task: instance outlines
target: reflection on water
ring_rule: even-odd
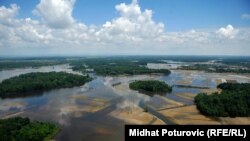
[[[97,77],[97,78],[83,86],[79,87],[59,89],[36,93],[32,96],[19,98],[5,99],[0,99],[0,117],[7,117],[13,114],[19,115],[25,117],[30,117],[31,119],[43,121],[49,121],[57,123],[62,127],[62,131],[56,136],[56,139],[61,141],[65,140],[69,141],[86,140],[99,140],[104,137],[109,140],[123,140],[123,128],[124,122],[118,120],[110,116],[106,112],[101,113],[97,116],[93,115],[95,111],[108,109],[116,107],[117,101],[112,101],[112,99],[117,99],[118,95],[114,93],[112,89],[104,84],[104,77]],[[22,74],[32,72],[39,72],[60,71],[73,72],[68,65],[58,65],[56,66],[50,66],[37,68],[28,68],[3,71],[0,72],[0,79],[1,81],[8,78]]]
[[[113,140],[115,141],[124,140],[124,122],[113,117],[109,113],[117,108],[121,108],[135,104],[134,106],[143,105],[143,102],[148,101],[159,108],[166,103],[170,102],[155,96],[151,97],[144,95],[128,89],[129,82],[136,79],[159,79],[164,81],[170,85],[182,84],[214,88],[216,87],[216,79],[221,78],[236,78],[242,81],[249,81],[249,78],[245,78],[238,76],[227,76],[216,74],[211,74],[200,72],[172,71],[172,73],[168,76],[141,75],[131,76],[107,77],[95,76],[94,74],[90,75],[96,79],[80,87],[69,88],[52,90],[44,92],[37,93],[33,96],[9,99],[0,99],[0,117],[5,117],[13,114],[30,117],[32,119],[44,121],[49,121],[57,123],[62,127],[62,131],[56,136],[56,140],[65,141],[94,140]],[[36,69],[32,68],[27,68],[4,71],[0,71],[0,81],[20,74],[38,71],[40,72],[57,71],[64,71],[73,73],[68,64],[62,65],[42,67]],[[186,93],[191,93],[196,94],[201,92],[201,89],[190,88],[173,87],[173,91],[169,94],[165,94],[165,97],[185,104],[193,104],[193,101],[182,98],[175,94]],[[120,87],[120,89],[116,89],[112,88],[112,84],[116,83],[121,82],[124,87]]]
[[[165,81],[167,83],[171,85],[177,85],[175,84],[182,85],[189,85],[203,87],[216,88],[217,85],[215,80],[216,78],[211,77],[208,73],[200,72],[192,71],[194,72],[177,71],[172,71],[171,75],[167,76],[163,76],[161,79]],[[195,91],[194,93],[196,93]]]
[[[93,100],[100,99],[105,100],[108,102],[118,96],[113,92],[111,88],[105,86],[95,85],[94,84],[104,83],[102,78],[98,78],[89,83],[89,85],[94,88],[82,92],[82,88],[80,87],[61,89],[44,92],[40,95],[38,95],[31,97],[20,98],[8,99],[1,100],[0,107],[0,116],[5,116],[9,114],[14,113],[23,112],[19,115],[26,117],[30,117],[32,119],[43,121],[49,121],[57,123],[61,125],[63,130],[55,138],[61,141],[65,140],[70,141],[75,141],[84,139],[95,140],[99,140],[104,137],[111,140],[123,140],[123,127],[124,123],[113,118],[108,115],[108,113],[102,113],[97,116],[92,114],[92,110],[98,109],[102,109],[101,104]],[[112,101],[113,106],[116,106],[117,102]]]
[[[84,117],[76,118],[72,118],[70,122],[71,122],[71,126],[68,126],[64,127],[62,131],[55,138],[61,141],[77,141],[86,140],[97,141],[106,140],[115,141],[124,140],[124,123],[111,117],[107,116],[102,116],[98,118],[94,119],[95,118],[88,118],[88,116],[82,116]]]
[[[190,93],[197,94],[201,92],[201,90],[196,88],[185,88],[173,86],[175,87],[172,88],[172,92],[170,94],[185,93]]]
[[[169,94],[167,95],[166,96],[166,97],[175,101],[180,102],[186,105],[190,105],[193,104],[193,101],[185,99],[181,97],[177,96],[173,94]]]

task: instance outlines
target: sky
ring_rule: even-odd
[[[40,56],[63,55],[250,55],[250,0],[164,0],[65,0],[0,0],[0,56]]]

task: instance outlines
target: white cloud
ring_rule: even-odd
[[[1,6],[0,9],[0,23],[8,25],[12,25],[11,24],[13,21],[13,19],[17,14],[20,8],[20,7],[15,4],[11,4],[10,7],[11,8],[4,7],[6,6]]]
[[[41,16],[41,17],[47,25],[53,28],[64,28],[69,26],[73,24],[74,20],[73,16],[72,18],[72,13],[75,1],[76,0],[41,0],[39,4],[35,7],[37,8],[32,12],[36,15]]]
[[[163,34],[164,30],[164,24],[162,23],[156,23],[156,22],[152,20],[152,11],[147,9],[143,11],[141,9],[136,0],[133,0],[131,4],[127,4],[123,3],[120,4],[115,6],[116,9],[120,15],[120,17],[116,18],[111,21],[107,21],[102,27],[99,31],[96,32],[96,36],[97,36],[104,41],[107,40],[111,42],[115,42],[119,43],[121,42],[125,43],[127,42],[142,43],[151,42]]]
[[[227,38],[230,38],[231,39],[235,37],[235,36],[238,32],[238,31],[236,28],[235,30],[233,26],[229,24],[230,25],[225,26],[227,27],[222,27],[218,30],[216,32],[217,34]]]
[[[243,19],[250,20],[250,14],[244,13],[246,14],[242,14],[241,17]]]
[[[120,12],[120,14],[124,17],[134,19],[132,18],[137,18],[142,14],[141,11],[141,10],[138,4],[137,0],[133,0],[131,4],[127,5],[128,4],[122,3],[120,4],[115,6],[116,10]]]
[[[15,55],[26,54],[41,54],[45,55],[49,54],[249,54],[250,52],[249,46],[250,42],[250,28],[241,28],[235,29],[232,25],[228,25],[219,29],[213,29],[205,30],[193,29],[189,31],[175,32],[167,32],[164,28],[164,23],[153,21],[153,10],[144,9],[143,11],[136,0],[129,4],[122,3],[115,6],[119,16],[110,20],[99,26],[94,25],[88,26],[83,23],[77,22],[72,16],[72,12],[75,0],[41,0],[36,7],[35,13],[41,16],[43,20],[36,20],[29,18],[21,19],[14,16],[18,14],[19,7],[15,4],[9,7],[0,6],[0,55],[11,54],[17,53]]]

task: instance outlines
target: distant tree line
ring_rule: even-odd
[[[66,88],[83,85],[87,82],[92,80],[88,75],[86,76],[79,75],[67,73],[65,72],[45,72],[47,73],[41,72],[37,72],[33,73],[24,74],[14,77],[5,80],[0,83],[0,96],[1,98],[10,97],[16,97],[20,96],[24,93],[30,94],[29,93],[29,92],[38,91],[48,90],[56,88]]]
[[[178,69],[185,70],[197,70],[209,72],[224,73],[250,73],[250,67],[246,65],[242,64],[242,66],[247,67],[249,68],[245,69],[241,69],[243,68],[240,66],[235,67],[237,68],[231,68],[230,64],[201,64],[193,64],[195,65],[183,66],[178,67]]]
[[[47,141],[51,139],[59,130],[59,127],[54,124],[46,122],[30,121],[29,118],[26,118],[16,117],[14,118],[4,119],[0,119],[0,141]]]
[[[131,61],[129,58],[125,59],[117,59],[119,58],[113,59],[101,58],[97,58],[95,59],[91,59],[80,61],[76,61],[71,63],[72,67],[73,70],[85,72],[85,69],[89,68],[94,69],[95,73],[99,75],[105,75],[103,76],[110,75],[120,75],[125,74],[129,75],[144,74],[161,73],[167,75],[171,73],[168,69],[150,69],[145,66],[148,63],[145,63],[145,60],[139,61]]]
[[[170,74],[170,71],[166,69],[150,69],[143,66],[131,65],[110,65],[106,66],[97,66],[93,67],[96,73],[100,75],[118,75],[127,74],[129,75],[144,74],[161,73],[166,75]]]
[[[195,97],[195,101],[196,105],[200,112],[204,114],[205,115],[217,117],[227,117],[225,116],[235,117],[239,116],[242,117],[246,117],[250,116],[250,83],[235,83],[237,84],[231,83],[224,83],[217,86],[222,89],[222,91],[219,95],[219,93],[214,93],[210,95],[208,95],[204,93],[199,94]]]
[[[1,62],[0,60],[0,70],[9,69],[21,68],[32,67],[37,67],[46,66],[57,65],[65,63],[66,62],[59,60],[61,61],[56,60],[52,60],[48,61],[44,60],[45,61],[41,61],[35,60],[37,61],[3,61]]]

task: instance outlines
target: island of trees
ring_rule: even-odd
[[[30,119],[28,118],[15,117],[15,118],[4,119],[0,119],[0,141],[49,141],[55,134],[59,132],[59,130],[60,130],[58,126],[54,124],[46,122],[30,121]]]
[[[24,74],[4,80],[0,84],[0,97],[2,98],[13,97],[17,97],[32,94],[29,92],[48,90],[56,88],[68,88],[76,86],[80,86],[86,83],[87,82],[93,80],[88,75],[86,76],[79,75],[67,73],[65,72],[45,72],[47,73],[40,72],[36,72],[34,73],[30,73]]]
[[[149,95],[156,94],[163,94],[167,92],[171,92],[172,90],[172,89],[169,85],[164,82],[156,80],[147,80],[143,81],[141,80],[137,80],[139,81],[135,81],[129,84],[129,88],[135,90],[141,91],[142,92],[146,92],[146,94],[151,94]],[[150,93],[147,93],[148,92]]]
[[[250,115],[250,83],[223,83],[217,86],[217,87],[221,89],[222,89],[222,91],[219,95],[219,93],[214,93],[210,95],[204,94],[205,93],[198,94],[195,98],[195,102],[198,109],[202,114],[215,117],[228,117],[226,116],[235,117],[249,117]]]

